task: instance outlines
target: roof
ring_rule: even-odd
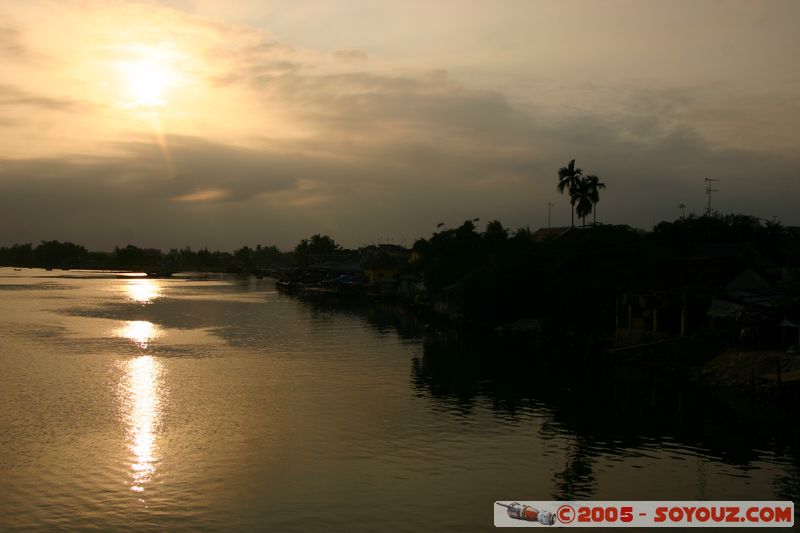
[[[747,267],[737,276],[733,279],[725,286],[725,290],[733,292],[738,291],[746,291],[770,289],[774,287],[773,283],[769,281],[766,277],[760,274],[751,267]]]
[[[386,253],[379,253],[375,254],[371,254],[362,261],[362,267],[366,269],[395,269],[399,268],[403,265],[400,261]]]
[[[721,290],[728,283],[735,279],[742,271],[741,267],[729,261],[721,260],[691,259],[675,259],[664,261],[656,265],[645,273],[630,282],[628,290],[639,292],[681,292],[685,290],[699,290],[705,292],[715,292]]]
[[[381,250],[390,254],[397,255],[408,255],[412,251],[400,245],[392,244],[380,244],[376,246],[378,246]]]
[[[553,227],[549,228],[541,228],[532,234],[532,238],[534,242],[543,242],[556,239],[562,236],[569,231],[572,227]]]
[[[726,301],[718,298],[714,298],[708,311],[708,316],[717,317],[736,317],[738,313],[742,312],[745,308],[744,305]]]
[[[785,316],[779,325],[785,327],[800,328],[800,317]]]
[[[405,248],[401,246],[392,244],[382,244],[378,245],[371,245],[360,249],[361,263],[364,268],[373,269],[396,269],[408,263],[411,255],[411,250]]]
[[[724,259],[757,265],[761,267],[766,267],[771,266],[771,262],[759,251],[749,243],[740,243],[703,243],[698,245],[693,256],[694,258],[711,259]]]
[[[725,286],[724,292],[727,297],[741,303],[763,307],[775,307],[784,297],[783,292],[775,286],[773,282],[766,276],[760,273],[752,267],[747,267],[737,276]]]
[[[332,272],[360,272],[361,268],[358,263],[350,262],[345,262],[329,261],[327,262],[315,264],[307,268],[307,270],[325,271]]]
[[[800,236],[800,226],[784,226],[784,229],[788,232],[794,235]]]

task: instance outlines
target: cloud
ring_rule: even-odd
[[[292,187],[291,166],[286,164],[279,155],[233,147],[198,138],[174,136],[165,138],[166,150],[162,149],[155,141],[134,141],[113,143],[113,151],[117,155],[99,156],[68,156],[14,160],[0,160],[0,186],[18,185],[32,182],[45,184],[59,189],[84,187],[104,189],[106,194],[153,201],[162,201],[194,195],[199,191],[228,190],[225,199],[241,200],[260,194]],[[215,200],[209,196],[206,201]]]
[[[368,55],[364,51],[356,49],[342,49],[340,50],[336,50],[332,52],[332,56],[336,59],[345,62],[362,62],[368,60]]]
[[[777,158],[769,154],[716,148],[690,129],[678,129],[642,144],[616,136],[620,124],[610,125],[601,117],[584,116],[558,125],[520,127],[516,117],[507,128],[528,133],[516,139],[519,144],[540,143],[543,155],[489,143],[482,150],[471,152],[460,145],[406,138],[404,142],[360,145],[348,158],[332,159],[326,155],[341,149],[336,139],[315,139],[292,145],[295,150],[247,149],[220,144],[199,137],[166,137],[168,159],[156,143],[141,141],[115,144],[113,157],[64,157],[0,162],[0,242],[52,238],[71,239],[102,247],[103,242],[118,244],[128,241],[165,248],[185,245],[227,248],[260,242],[288,248],[310,233],[329,232],[348,246],[403,235],[409,240],[429,233],[440,219],[454,224],[470,217],[497,218],[512,226],[534,225],[546,201],[556,200],[554,215],[569,220],[566,198],[560,200],[555,190],[555,170],[573,156],[587,172],[597,172],[609,186],[599,205],[602,221],[621,223],[673,217],[677,204],[686,203],[697,213],[703,203],[702,180],[710,168],[723,178],[716,201],[721,208],[784,218],[794,212],[791,199],[800,195],[800,187],[791,169],[799,167],[797,158]],[[751,190],[747,185],[755,175],[769,175],[782,193],[767,189]]]
[[[9,23],[4,24],[0,24],[0,57],[11,63],[40,67],[47,66],[52,64],[52,58],[31,46],[25,36],[23,29]]]
[[[22,44],[22,37],[18,29],[10,26],[0,26],[0,55],[14,59],[24,59],[30,57],[32,53]]]
[[[25,91],[10,85],[4,84],[0,84],[0,106],[16,107],[19,106],[27,106],[50,110],[60,111],[69,110],[85,110],[89,107],[88,104],[69,98],[51,97]]]
[[[175,197],[174,200],[181,202],[209,202],[218,201],[227,198],[229,195],[229,191],[225,189],[216,188],[214,189],[202,189]]]
[[[792,200],[800,194],[796,137],[785,133],[799,116],[798,106],[777,93],[746,94],[729,85],[703,83],[656,86],[620,82],[565,85],[558,80],[538,80],[538,92],[524,103],[511,97],[498,80],[482,89],[460,81],[443,69],[401,67],[369,58],[359,50],[315,51],[284,43],[260,30],[203,21],[176,12],[139,4],[152,46],[168,42],[188,80],[158,115],[83,103],[81,90],[54,94],[41,81],[0,86],[0,106],[19,111],[2,131],[26,131],[15,125],[24,118],[38,153],[0,159],[0,243],[54,238],[69,239],[104,248],[128,242],[165,248],[185,245],[229,248],[259,242],[288,248],[311,233],[328,232],[348,246],[403,235],[410,241],[433,230],[439,220],[454,225],[468,218],[499,219],[511,226],[546,224],[546,202],[555,201],[553,223],[569,222],[568,200],[556,193],[556,170],[570,159],[608,183],[599,206],[601,221],[648,226],[653,219],[672,218],[681,202],[697,212],[703,201],[703,177],[720,177],[719,207],[798,223]],[[41,123],[53,137],[84,137],[68,150],[42,140]],[[114,59],[115,43],[97,38],[104,44],[97,57]],[[169,22],[169,32],[159,26],[161,16]],[[60,115],[69,115],[74,122],[59,122]]]

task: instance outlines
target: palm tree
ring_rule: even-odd
[[[606,189],[605,183],[599,182],[599,177],[591,173],[586,179],[588,190],[587,192],[592,205],[593,219],[593,224],[596,224],[596,204],[599,203],[599,189]]]
[[[585,229],[585,218],[592,210],[593,203],[592,198],[592,189],[590,181],[586,178],[581,178],[575,188],[574,195],[576,204],[575,209],[577,215],[583,219],[583,226]]]
[[[574,222],[575,206],[577,199],[576,195],[582,176],[582,170],[579,168],[575,168],[575,158],[569,162],[567,166],[559,169],[558,174],[558,191],[563,194],[565,188],[567,189],[570,196],[570,204],[572,207],[572,215],[571,226],[574,227]]]

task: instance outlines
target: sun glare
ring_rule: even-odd
[[[129,279],[122,289],[128,299],[134,302],[142,304],[149,304],[162,295],[162,288],[159,282],[145,278]]]
[[[158,461],[157,453],[156,430],[160,413],[160,395],[159,386],[161,366],[152,356],[142,356],[134,358],[128,363],[129,369],[128,402],[130,406],[129,421],[129,446],[131,453],[131,470],[130,475],[132,479],[130,490],[137,493],[144,493],[146,487],[154,478]]]
[[[169,73],[163,66],[153,62],[144,60],[131,63],[127,66],[126,73],[127,83],[131,99],[136,105],[151,106],[161,106],[165,105],[165,93],[169,85]]]
[[[128,51],[128,59],[115,63],[120,75],[124,102],[128,105],[135,107],[163,107],[167,105],[169,92],[178,82],[178,73],[175,67],[175,51],[168,47],[133,46]]]
[[[161,330],[153,323],[146,321],[126,321],[124,325],[115,331],[116,335],[130,340],[142,349],[147,349],[151,340],[161,336]]]

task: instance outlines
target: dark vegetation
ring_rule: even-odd
[[[413,247],[421,258],[410,268],[422,276],[429,292],[446,291],[452,294],[465,318],[479,323],[498,324],[529,316],[540,317],[547,322],[547,330],[557,333],[608,331],[613,329],[615,314],[615,299],[634,279],[643,278],[671,263],[692,257],[707,243],[740,243],[752,246],[772,262],[796,274],[800,263],[800,234],[774,221],[765,221],[752,216],[715,214],[701,217],[692,216],[658,224],[652,233],[646,233],[626,226],[592,225],[584,229],[573,229],[556,238],[539,240],[526,228],[510,232],[497,221],[490,222],[481,234],[470,220],[457,228],[437,232],[429,239],[419,239]],[[788,296],[786,306],[797,306],[796,281],[783,284]]]
[[[471,251],[466,244],[451,246],[461,254],[471,256],[470,270],[463,275],[454,289],[466,316],[483,323],[504,322],[527,316],[539,316],[549,321],[548,330],[572,329],[581,324],[613,323],[614,297],[627,279],[641,270],[660,253],[648,241],[629,228],[599,226],[548,242],[535,242],[527,230],[517,231],[512,238],[495,240],[485,234],[482,239],[476,232],[470,240],[475,244]],[[421,266],[427,284],[435,289],[447,275],[441,269],[440,255],[455,255],[436,242],[447,236],[438,235],[431,239],[432,246],[426,255],[430,257]]]
[[[483,231],[479,231],[474,220],[465,221],[460,227],[437,231],[428,239],[420,239],[414,243],[415,260],[402,271],[423,281],[430,296],[446,290],[459,305],[460,314],[468,321],[492,325],[532,316],[544,318],[550,332],[608,330],[613,326],[615,298],[629,282],[668,260],[691,256],[704,243],[749,243],[773,262],[795,272],[800,268],[800,235],[776,221],[767,221],[747,215],[715,215],[709,216],[690,216],[671,222],[660,222],[650,234],[624,226],[592,224],[584,229],[575,228],[556,238],[537,238],[528,227],[511,231],[496,220],[488,223]],[[20,267],[139,269],[165,268],[181,270],[251,273],[264,268],[278,268],[291,265],[307,266],[312,258],[347,254],[331,237],[317,234],[300,242],[293,252],[283,252],[273,246],[242,247],[232,253],[206,250],[173,249],[166,253],[134,246],[117,247],[112,253],[91,252],[79,245],[54,241],[0,247],[0,265]],[[785,285],[790,307],[798,304],[798,283],[789,281]]]
[[[260,268],[274,268],[290,264],[293,255],[282,252],[274,246],[243,247],[231,253],[204,249],[195,251],[188,247],[181,249],[172,249],[166,253],[153,249],[142,248],[129,244],[124,247],[116,247],[112,253],[87,251],[84,247],[70,242],[44,241],[35,247],[31,244],[16,244],[10,247],[0,247],[0,265],[19,267],[58,268],[74,268],[140,270],[193,271],[242,273],[250,273]]]
[[[0,247],[0,266],[51,268],[82,268],[130,270],[157,269],[173,271],[194,271],[240,273],[253,273],[265,269],[275,269],[288,266],[307,266],[312,257],[341,254],[347,252],[329,236],[316,234],[307,239],[303,239],[292,252],[283,252],[275,246],[258,245],[254,248],[245,246],[232,252],[202,250],[193,250],[189,247],[173,249],[165,253],[156,249],[141,248],[131,244],[115,248],[113,252],[90,252],[84,247],[70,242],[44,241],[35,246],[30,243],[13,245],[9,247]]]

